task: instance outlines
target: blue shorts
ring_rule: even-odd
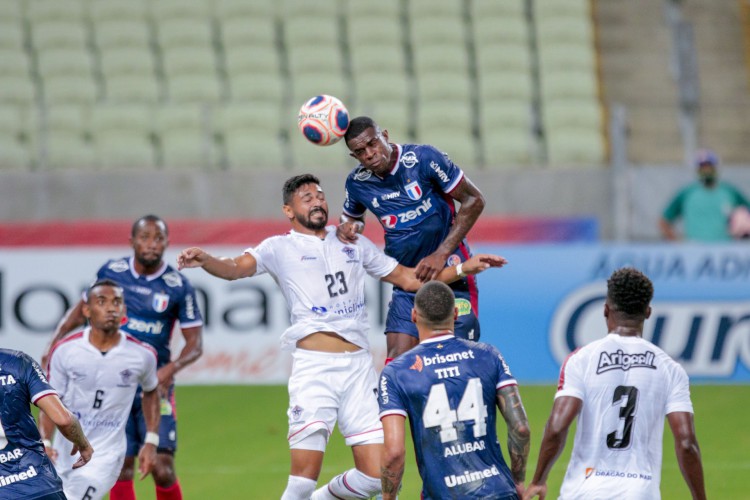
[[[159,444],[157,451],[161,453],[167,453],[174,454],[177,448],[176,419],[176,412],[174,396],[174,385],[170,385],[167,398],[160,399],[160,406],[161,416],[159,430]],[[140,386],[134,400],[129,418],[126,425],[127,447],[126,456],[131,457],[137,456],[143,444],[147,430],[142,410],[142,392]]]
[[[411,321],[411,311],[414,306],[414,300],[415,294],[394,287],[386,321],[385,332],[402,333],[418,338],[417,326]],[[475,308],[472,304],[468,294],[456,292],[456,305],[459,311],[455,324],[455,335],[461,338],[474,341],[478,341],[480,337],[480,327]]]

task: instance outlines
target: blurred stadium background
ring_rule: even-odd
[[[132,219],[153,211],[172,223],[172,258],[184,244],[213,245],[232,254],[287,226],[279,211],[281,183],[290,175],[310,171],[321,177],[334,219],[342,203],[344,175],[354,166],[343,143],[322,149],[308,144],[296,128],[296,110],[309,97],[323,92],[341,98],[353,116],[369,114],[390,132],[393,142],[427,142],[447,151],[486,195],[487,207],[469,240],[513,258],[506,274],[483,281],[484,324],[503,326],[503,334],[493,337],[523,381],[549,383],[581,325],[572,324],[571,308],[601,291],[601,281],[615,266],[633,262],[654,277],[663,313],[652,334],[702,383],[750,382],[749,263],[747,244],[705,245],[660,243],[657,222],[665,203],[680,186],[694,179],[693,154],[698,147],[714,148],[722,159],[720,175],[750,194],[750,1],[742,0],[0,0],[0,330],[4,345],[21,347],[37,355],[57,319],[106,258],[128,253],[126,239]],[[251,356],[268,357],[285,320],[283,307],[268,311],[266,302],[279,305],[272,283],[260,281],[242,292],[193,273],[188,276],[204,290],[213,325],[207,328],[206,349],[221,345],[226,351],[210,353],[183,383],[251,383],[283,381],[284,362],[271,370]],[[738,477],[750,464],[713,465]],[[378,311],[383,311],[385,289],[370,287]],[[236,319],[232,312],[238,298],[253,303]],[[233,347],[249,357],[240,361],[226,357]],[[367,234],[383,242],[373,219]],[[382,317],[371,319],[378,343]],[[238,366],[230,375],[220,370],[230,360]],[[590,315],[595,336],[600,326]]]

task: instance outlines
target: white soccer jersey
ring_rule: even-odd
[[[59,393],[63,402],[78,418],[84,432],[95,451],[92,462],[105,455],[111,454],[124,456],[126,449],[125,428],[138,384],[146,391],[153,391],[159,383],[156,374],[156,354],[153,349],[121,331],[119,344],[104,354],[89,342],[90,327],[80,332],[69,336],[55,346],[50,356],[50,367],[49,382]],[[71,466],[76,457],[69,457],[73,444],[57,433],[54,447],[59,451],[58,468],[63,469]]]
[[[556,397],[570,396],[582,399],[583,405],[578,420],[572,456],[561,488],[560,499],[658,499],[661,473],[663,428],[665,416],[673,412],[693,412],[690,396],[688,376],[683,368],[655,345],[639,337],[625,337],[611,333],[604,338],[596,341],[572,353],[563,365]]]
[[[298,340],[318,331],[333,332],[364,349],[368,348],[367,334],[368,324],[364,295],[365,273],[379,279],[391,273],[398,264],[396,260],[385,255],[367,238],[360,236],[356,244],[345,244],[337,239],[334,227],[328,227],[326,239],[291,231],[285,235],[267,238],[256,247],[244,250],[257,260],[257,274],[269,273],[280,287],[290,310],[292,324],[281,337],[281,345],[283,350],[294,350]]]

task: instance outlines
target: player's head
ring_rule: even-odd
[[[652,281],[641,272],[631,267],[626,267],[617,270],[611,275],[607,283],[607,294],[605,306],[605,315],[609,329],[612,331],[619,326],[634,328],[641,330],[644,322],[651,314],[650,304],[654,291]]]
[[[318,178],[311,174],[303,174],[289,178],[283,185],[283,211],[293,226],[315,231],[323,230],[328,222],[328,206]]]
[[[715,185],[718,177],[718,171],[719,159],[716,153],[708,149],[701,149],[696,154],[695,163],[699,180],[703,184],[708,187]]]
[[[86,293],[86,301],[83,306],[83,314],[88,319],[91,326],[94,329],[109,333],[117,331],[125,314],[125,309],[123,293],[123,289],[115,282],[108,279],[104,279],[96,282],[89,287]]]
[[[167,224],[159,217],[155,215],[146,215],[134,221],[131,231],[131,245],[134,251],[134,256],[137,263],[148,270],[153,270],[161,264],[164,252],[169,245]]]
[[[416,294],[411,316],[412,321],[417,325],[421,338],[423,334],[429,336],[434,330],[453,330],[457,313],[454,294],[450,287],[440,281],[429,281],[420,288]]]
[[[365,116],[360,116],[351,120],[344,137],[346,144],[350,151],[350,155],[362,164],[367,169],[378,175],[385,175],[390,169],[392,148],[388,141],[388,130],[382,130],[372,118]]]

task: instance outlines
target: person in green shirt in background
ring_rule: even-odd
[[[734,186],[726,182],[719,181],[717,168],[719,163],[718,157],[713,151],[704,149],[697,152],[696,161],[698,180],[682,188],[673,198],[664,210],[660,223],[660,229],[665,239],[677,241],[680,237],[675,229],[675,223],[681,218],[683,225],[683,239],[691,241],[706,242],[730,241],[733,237],[729,229],[729,221],[734,211],[741,207],[748,208],[750,204],[743,194]]]

